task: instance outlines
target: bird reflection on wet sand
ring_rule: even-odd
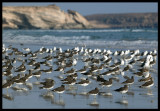
[[[123,99],[119,101],[114,102],[122,105],[128,106],[128,100]]]
[[[6,99],[11,101],[15,99],[14,98],[12,95],[8,93],[9,94],[3,94],[2,97]]]
[[[93,99],[88,105],[92,106],[99,107],[99,104],[96,99]]]
[[[65,104],[64,100],[62,96],[60,96],[58,100],[54,99],[51,100],[51,104],[60,105],[61,106],[65,106]]]
[[[45,93],[40,95],[41,98],[42,96],[44,100],[45,99],[47,101],[53,101],[54,99],[54,94],[53,96],[52,92],[49,91]]]

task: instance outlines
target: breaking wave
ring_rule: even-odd
[[[140,40],[130,41],[122,40],[120,41],[104,40],[99,39],[101,40],[95,39],[97,40],[91,39],[93,37],[89,36],[81,36],[63,37],[59,37],[46,35],[41,37],[27,36],[24,35],[22,36],[23,35],[19,36],[4,38],[3,41],[4,43],[17,44],[21,43],[25,44],[29,44],[48,45],[61,45],[76,46],[80,46],[84,45],[89,46],[96,46],[100,47],[101,46],[105,47],[120,48],[126,47],[131,48],[147,48],[151,49],[152,48],[156,48],[158,46],[158,42],[156,41],[150,41]]]
[[[120,48],[146,48],[150,49],[159,47],[158,46],[158,35],[157,30],[153,29],[120,29],[95,29],[79,30],[73,29],[75,30],[3,30],[3,39],[2,39],[4,43],[14,44],[18,44],[22,43],[24,44],[51,45],[58,45],[77,46],[82,46],[82,45],[98,47]]]

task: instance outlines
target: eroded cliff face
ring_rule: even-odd
[[[91,28],[91,26],[89,23],[82,15],[75,11],[69,10],[67,11],[69,12],[65,12],[55,5],[52,5],[48,6],[16,6],[18,7],[11,6],[7,6],[3,7],[2,15],[3,19],[3,28],[6,29],[76,29],[87,28]]]

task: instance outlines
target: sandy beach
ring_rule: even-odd
[[[116,75],[103,76],[103,78],[107,80],[112,77],[118,78],[120,81],[113,81],[113,85],[109,88],[109,92],[106,87],[101,87],[99,82],[95,81],[97,76],[93,76],[89,77],[84,75],[79,72],[77,72],[78,76],[76,82],[78,82],[82,79],[88,78],[91,83],[85,87],[86,92],[90,91],[96,87],[98,87],[100,92],[96,97],[96,100],[94,100],[94,96],[90,95],[86,95],[84,92],[84,87],[76,84],[70,86],[65,84],[66,91],[62,94],[60,98],[58,93],[52,92],[47,94],[47,89],[39,89],[40,85],[36,84],[40,81],[42,82],[46,78],[52,78],[55,82],[54,88],[59,87],[62,83],[62,79],[66,78],[67,75],[62,72],[58,71],[54,71],[58,66],[54,63],[58,60],[55,58],[51,61],[47,61],[53,69],[52,73],[47,73],[43,72],[39,79],[33,76],[25,83],[30,84],[31,89],[26,86],[28,85],[22,85],[18,86],[25,89],[17,91],[12,88],[18,85],[14,84],[8,90],[9,97],[4,96],[7,94],[6,89],[3,89],[3,104],[3,108],[13,108],[11,109],[18,108],[43,108],[47,109],[54,108],[70,109],[74,108],[79,109],[83,108],[88,109],[104,109],[108,108],[110,109],[125,108],[123,109],[130,108],[145,108],[143,109],[153,108],[153,109],[158,107],[158,99],[157,101],[158,93],[157,89],[158,87],[158,77],[157,73],[158,67],[158,63],[156,60],[156,64],[151,67],[149,72],[154,80],[154,85],[147,89],[138,87],[143,84],[137,81],[142,77],[137,77],[133,73],[133,69],[136,73],[139,68],[138,63],[134,64],[132,70],[126,71],[125,74],[130,77],[134,75],[134,83],[129,88],[128,93],[124,94],[125,98],[122,98],[122,94],[114,91],[116,89],[123,86],[121,83],[125,80],[118,70]],[[29,61],[30,55],[26,56],[26,57],[12,54],[14,55],[8,57],[11,59],[16,58],[16,63],[12,63],[14,68],[12,70],[13,77],[20,73],[15,72],[15,68],[19,67],[22,63],[22,61],[27,60],[27,62],[25,62],[26,70],[25,72],[20,72],[21,76],[28,73],[29,70],[34,68],[26,64],[30,62]],[[77,65],[65,68],[64,73],[72,68],[73,68],[77,71],[82,69],[86,64],[83,61],[84,57],[102,58],[103,56],[98,53],[93,56],[83,56],[78,54],[73,57],[77,59]],[[27,53],[27,51],[24,51],[23,48],[29,48],[33,52],[39,50],[43,46],[37,45],[16,44],[18,45],[12,45],[11,47],[17,48],[20,52]],[[36,62],[41,62],[45,60],[41,58],[48,56],[49,55],[54,56],[57,54],[55,52],[51,53],[46,53],[46,52],[42,54],[38,54],[37,58],[35,58]],[[110,57],[112,57],[112,61],[107,65],[109,66],[113,65],[118,60],[120,56],[114,56],[110,53]],[[72,49],[76,47],[70,46],[61,46],[63,52],[68,49]],[[101,74],[106,71],[110,69],[106,67],[102,70],[94,73],[96,75]],[[48,45],[43,47],[50,49],[54,47],[59,48],[59,46]],[[40,70],[49,68],[49,66],[41,65]],[[119,65],[120,69],[122,69],[126,66],[126,62],[124,65]],[[12,52],[9,49],[2,57]],[[3,76],[3,81],[10,77],[6,76]],[[110,50],[113,53],[118,49]],[[99,67],[103,62],[99,64],[94,64]],[[11,44],[5,44],[5,47],[7,47]],[[101,52],[105,49],[101,48]],[[140,50],[141,54],[144,51]],[[84,49],[90,48],[89,46]],[[33,72],[37,72],[34,69]],[[94,50],[93,46],[91,49]]]

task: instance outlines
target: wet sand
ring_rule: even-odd
[[[150,72],[154,80],[154,84],[155,85],[148,89],[140,88],[138,87],[143,84],[139,82],[138,81],[139,77],[135,77],[135,83],[130,86],[129,89],[128,93],[124,94],[125,97],[122,97],[122,94],[119,93],[114,91],[112,91],[124,85],[121,84],[125,79],[120,75],[115,76],[119,78],[119,82],[113,80],[113,84],[108,91],[106,87],[102,87],[97,83],[95,79],[91,77],[91,78],[88,79],[92,82],[87,86],[86,87],[86,92],[90,91],[96,87],[98,87],[102,93],[96,96],[96,100],[94,100],[94,96],[90,95],[87,95],[83,93],[84,89],[84,87],[76,84],[72,86],[71,86],[70,90],[68,85],[65,85],[66,89],[66,91],[59,98],[59,94],[52,92],[47,95],[47,90],[43,89],[39,89],[40,85],[37,85],[36,82],[41,81],[45,81],[42,79],[46,78],[50,78],[54,79],[55,83],[54,88],[58,87],[62,84],[59,77],[61,73],[62,72],[52,71],[52,73],[43,73],[38,81],[36,77],[34,77],[30,78],[27,82],[28,83],[32,83],[32,85],[29,89],[25,86],[21,86],[19,87],[24,87],[28,90],[16,91],[11,88],[8,89],[8,92],[9,96],[5,94],[7,94],[7,93],[6,89],[3,89],[3,94],[2,108],[7,109],[16,109],[21,108],[26,109],[30,108],[37,109],[88,109],[135,109],[139,108],[146,109],[154,109],[158,108],[158,71],[157,73],[158,67],[158,61],[156,61],[156,64],[151,68],[155,71]],[[22,48],[26,48],[28,47],[33,51],[39,50],[38,49],[42,46],[22,45],[14,45],[11,47],[15,47],[22,51]],[[77,64],[74,68],[77,70],[81,69],[84,65],[84,64],[79,58]],[[77,82],[80,81],[80,78],[85,78],[87,77],[83,75],[78,72],[78,77]],[[52,63],[56,60],[55,59],[53,60],[48,62],[52,64],[54,70],[58,67]],[[14,65],[14,67],[18,67],[22,62],[17,61]],[[62,46],[62,49],[65,50],[69,48],[71,49],[75,47],[69,47]],[[130,76],[130,77],[134,74],[130,71],[128,71],[126,75]],[[111,77],[115,77],[111,75],[109,76],[105,76],[103,77],[107,80]],[[26,65],[27,70],[23,73],[28,73],[28,71],[31,67]],[[42,65],[41,64],[41,69],[47,69],[47,67]],[[53,46],[44,46],[47,48],[53,48]],[[99,72],[102,73],[106,71],[104,68],[103,70]],[[18,74],[13,71],[13,75],[17,75]],[[67,75],[61,75],[64,79]],[[72,68],[66,68],[65,71],[66,71]],[[111,50],[113,49],[110,50],[114,52],[117,49]],[[2,79],[6,79],[5,75]],[[25,56],[20,58],[25,59]],[[38,59],[37,59],[36,61],[42,61]],[[15,83],[12,87],[16,86]],[[45,54],[41,56],[46,56]],[[112,62],[109,64],[112,64],[113,60]],[[124,68],[124,66],[121,67]]]

